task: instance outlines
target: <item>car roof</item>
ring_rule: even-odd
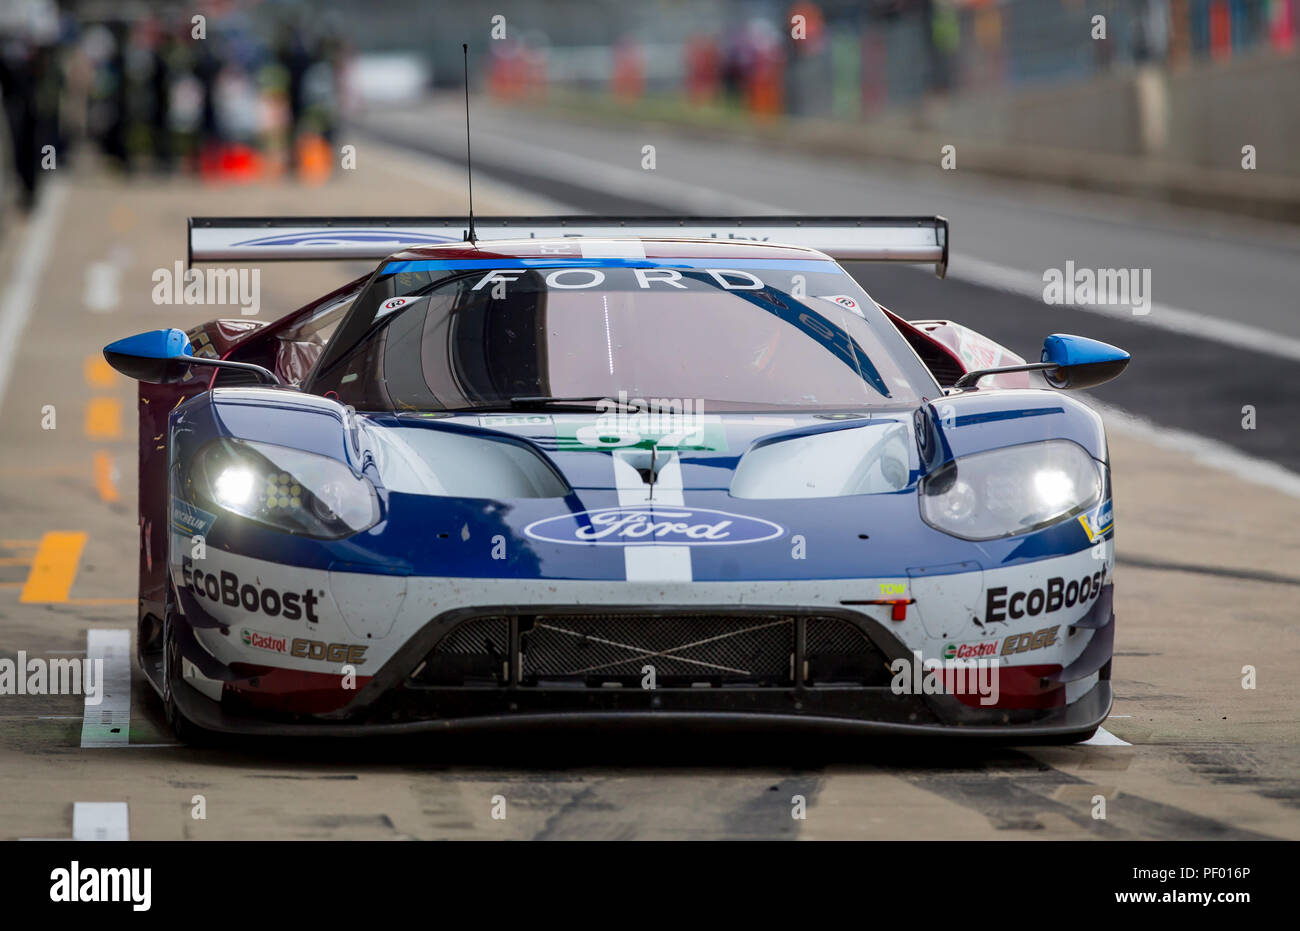
[[[684,258],[699,259],[745,259],[834,261],[825,253],[805,247],[741,240],[708,240],[630,237],[617,239],[582,237],[556,239],[481,240],[475,243],[464,242],[415,247],[393,254],[388,261],[428,259],[451,260],[481,260],[487,258],[534,259],[573,257],[624,259],[644,257],[648,259]]]

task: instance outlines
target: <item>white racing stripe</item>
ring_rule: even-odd
[[[653,504],[669,507],[684,507],[683,485],[679,458],[675,452],[659,453],[659,459],[667,459],[659,469],[658,476],[651,495],[651,488],[644,481],[630,459],[646,457],[642,451],[615,450],[612,455],[619,504],[625,506]],[[656,545],[624,546],[626,579],[630,581],[691,581],[693,577],[690,546]]]
[[[103,674],[101,702],[97,705],[86,703],[84,707],[81,748],[113,748],[129,746],[131,684],[130,631],[125,629],[92,629],[87,632],[87,661],[92,664],[98,659],[102,661]]]
[[[13,360],[18,350],[28,320],[34,307],[37,287],[49,258],[53,239],[57,230],[67,192],[61,182],[52,181],[48,186],[27,229],[23,231],[26,238],[16,258],[12,275],[4,286],[3,302],[0,306],[0,407],[2,407],[10,377]]]
[[[75,802],[73,816],[73,840],[84,841],[129,841],[129,817],[127,802]]]

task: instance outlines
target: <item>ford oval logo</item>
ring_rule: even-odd
[[[783,536],[784,529],[771,521],[717,510],[653,505],[649,504],[596,509],[537,520],[525,527],[524,533],[533,539],[562,544],[609,546],[680,545],[691,546],[744,544],[764,541]]]

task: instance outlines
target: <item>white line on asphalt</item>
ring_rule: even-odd
[[[44,272],[67,194],[66,189],[60,181],[51,181],[39,203],[28,228],[24,231],[26,239],[16,258],[13,272],[4,289],[3,304],[0,304],[0,408],[2,408],[14,358],[19,348],[24,330],[35,303],[37,286]]]
[[[75,802],[73,817],[73,840],[86,841],[129,841],[129,821],[128,806],[126,802]]]
[[[1070,303],[1061,306],[1138,323],[1292,360],[1300,360],[1300,340],[1246,324],[1158,303],[1152,303],[1147,314],[1135,315],[1129,307]],[[1044,290],[1042,275],[989,262],[964,253],[951,252],[947,276],[954,279],[1012,293],[1042,301]]]
[[[130,631],[125,629],[92,629],[87,632],[87,661],[92,664],[97,660],[103,660],[103,672],[101,702],[97,705],[89,704],[89,695],[84,706],[81,748],[115,748],[129,745],[130,708],[131,690]]]
[[[1084,746],[1131,746],[1133,745],[1117,737],[1108,731],[1103,727],[1099,727],[1093,737],[1086,741],[1080,743]]]
[[[1227,444],[1196,434],[1175,428],[1162,426],[1118,408],[1103,404],[1090,397],[1087,403],[1102,414],[1108,428],[1188,456],[1200,464],[1227,472],[1243,480],[1266,487],[1300,499],[1300,475],[1268,460],[1248,455]]]

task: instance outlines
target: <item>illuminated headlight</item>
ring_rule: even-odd
[[[948,534],[972,540],[984,540],[1030,532],[1071,517],[1092,507],[1099,501],[1103,491],[1101,466],[1076,444],[1066,440],[1053,440],[963,456],[925,478],[920,486],[920,510],[925,523]]]
[[[196,495],[219,508],[282,531],[321,538],[340,538],[365,530],[378,521],[379,511],[376,490],[366,478],[354,474],[345,464],[328,457],[264,443],[219,438],[198,451],[189,478]]]

